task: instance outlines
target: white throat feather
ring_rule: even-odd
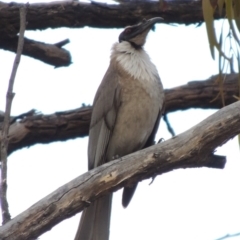
[[[151,61],[149,56],[145,51],[144,49],[135,49],[129,42],[125,41],[119,43],[115,43],[112,48],[112,50],[111,59],[115,58],[121,65],[126,72],[136,79],[142,80],[144,81],[148,80],[151,81],[157,81],[158,79],[158,74],[157,70],[155,66]]]

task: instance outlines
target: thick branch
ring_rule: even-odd
[[[48,115],[44,115],[40,114],[34,115],[34,112],[30,112],[30,116],[25,116],[21,121],[17,121],[19,117],[12,118],[12,121],[16,120],[16,122],[11,125],[9,132],[9,147],[8,149],[10,153],[20,148],[36,144],[37,143],[48,143],[54,141],[62,141],[75,138],[80,136],[83,137],[88,135],[91,115],[91,107],[83,107],[78,109],[70,111],[62,112],[57,112],[54,114]]]
[[[80,211],[92,202],[103,195],[127,185],[179,168],[209,166],[213,167],[223,168],[225,163],[225,158],[220,156],[213,155],[215,148],[219,146],[236,135],[240,133],[240,102],[236,102],[220,110],[194,127],[183,133],[167,141],[103,165],[84,174],[63,186],[37,203],[2,227],[0,233],[0,239],[5,240],[22,240],[35,238],[46,231],[51,229],[55,225],[63,220],[72,216]]]
[[[36,41],[25,38],[24,43],[23,54],[27,56],[32,57],[39,60],[44,62],[44,63],[52,65],[56,67],[69,66],[71,63],[71,57],[70,52],[65,49],[61,47],[70,42],[69,41],[68,39],[56,44],[48,44],[41,42]],[[16,52],[18,39],[18,35],[14,37],[4,38],[0,37],[0,48],[14,52]]]
[[[34,112],[30,112],[30,116],[26,115],[17,117],[12,117],[12,122],[9,135],[9,153],[21,148],[24,147],[33,145],[37,143],[49,143],[55,141],[62,141],[79,137],[84,137],[88,135],[89,127],[91,116],[91,107],[83,107],[72,111],[60,112],[49,115],[34,115]],[[166,104],[166,113],[172,112],[178,110],[182,110],[192,108],[199,108],[210,109],[208,108],[218,109],[222,107],[222,103],[221,96],[218,96],[219,92],[219,86],[217,82],[217,76],[214,76],[205,81],[198,81],[190,82],[185,85],[167,90],[165,90]],[[228,74],[223,85],[224,89],[225,103],[228,104],[235,102],[236,100],[233,96],[238,94],[238,76],[235,74]],[[1,115],[0,117],[0,124],[1,122]]]
[[[91,3],[86,3],[78,1],[65,1],[63,2],[39,3],[30,4],[27,19],[28,23],[27,28],[29,30],[43,30],[49,28],[69,27],[70,28],[80,28],[86,26],[101,28],[121,28],[135,23],[144,18],[147,18],[159,16],[163,17],[167,23],[180,23],[189,24],[202,22],[203,20],[201,1],[162,1],[161,3],[152,1],[148,2],[133,2],[123,3],[118,5],[114,4],[105,4],[92,1]],[[19,22],[18,9],[23,4],[13,3],[6,3],[0,2],[0,8],[1,12],[0,17],[0,35],[2,36],[17,35],[19,28]],[[220,18],[217,10],[215,17],[216,19]]]
[[[78,1],[65,1],[63,2],[39,3],[29,4],[29,12],[27,18],[27,30],[43,30],[49,28],[58,28],[62,27],[75,28],[81,28],[87,26],[99,28],[121,28],[135,23],[145,18],[147,19],[153,17],[160,16],[164,18],[166,23],[182,23],[186,24],[197,23],[201,23],[203,20],[201,1],[164,1],[160,2],[146,1],[132,2],[122,3],[118,5],[114,4],[105,4],[96,2],[86,3]],[[19,18],[18,14],[19,8],[24,4],[18,3],[8,3],[0,2],[0,48],[16,52],[17,35],[19,31]],[[37,59],[56,67],[67,66],[71,63],[71,57],[68,51],[56,45],[47,44],[28,39],[26,39],[23,54]],[[218,19],[220,18],[218,11],[216,11],[215,18]]]

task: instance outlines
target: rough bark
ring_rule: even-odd
[[[206,80],[192,81],[184,85],[170,89],[165,89],[166,101],[166,113],[167,113],[179,110],[185,110],[191,108],[213,109],[217,109],[221,108],[225,105],[228,105],[236,101],[236,96],[239,96],[239,78],[238,74],[228,74],[222,83],[222,87],[224,96],[223,100],[220,93],[221,89],[221,85],[219,75],[215,75]]]
[[[110,162],[92,170],[82,175],[58,189],[3,226],[0,228],[0,239],[5,240],[17,240],[34,239],[61,221],[72,216],[82,210],[95,200],[108,192],[116,190],[124,186],[164,173],[168,172],[174,169],[192,167],[208,167],[223,168],[225,163],[225,157],[221,156],[217,156],[213,154],[215,148],[219,146],[236,135],[240,133],[240,102],[237,102],[223,108],[194,127],[183,133],[169,140],[146,149]]]
[[[163,17],[167,23],[189,24],[202,22],[203,18],[201,1],[162,1],[162,3],[152,1],[150,2],[134,2],[122,3],[118,5],[114,4],[107,4],[95,2],[86,3],[77,1],[62,1],[64,2],[37,3],[29,4],[27,20],[28,22],[27,30],[43,30],[49,28],[57,28],[61,27],[76,28],[80,28],[86,26],[100,28],[121,28],[135,23],[145,18],[149,18],[159,16]],[[19,30],[19,18],[18,14],[19,7],[23,4],[13,3],[6,3],[0,2],[0,8],[1,12],[0,19],[0,34],[7,35],[12,34],[15,36]],[[218,19],[221,18],[217,10],[214,18]]]
[[[30,116],[26,116],[20,121],[14,122],[17,118],[11,118],[14,123],[10,126],[9,135],[9,153],[10,153],[20,148],[33,145],[37,143],[49,143],[53,141],[62,141],[75,138],[80,136],[83,137],[88,135],[90,121],[91,115],[91,107],[83,107],[78,109],[70,111],[62,112],[57,112],[53,114],[49,115],[44,115],[40,114],[34,115],[33,111]]]
[[[88,135],[89,127],[91,116],[91,107],[84,107],[73,110],[64,112],[59,112],[49,115],[35,114],[34,110],[16,117],[12,117],[9,138],[9,154],[18,149],[36,144],[37,143],[49,143],[55,141],[62,141],[79,137],[84,137]],[[214,76],[204,81],[197,81],[189,82],[188,84],[174,88],[165,90],[166,104],[165,114],[178,110],[183,110],[191,108],[218,109],[223,106],[221,96],[219,95],[220,89],[219,85],[217,81],[218,76]],[[236,101],[233,95],[238,96],[239,92],[238,83],[238,74],[228,74],[223,84],[225,105],[227,105]],[[0,114],[0,129],[1,127],[1,116]]]
[[[23,54],[41,61],[47,64],[52,65],[55,67],[69,66],[71,63],[71,57],[70,52],[63,48],[62,47],[68,43],[69,43],[69,40],[67,39],[58,43],[54,44],[49,44],[37,41],[31,40],[26,38],[25,37],[24,42]],[[13,52],[16,52],[18,39],[18,35],[14,37],[6,38],[6,39],[2,37],[0,39],[0,48]]]
[[[86,26],[100,28],[121,28],[135,23],[145,18],[149,18],[159,16],[163,17],[167,23],[190,24],[203,22],[203,18],[201,1],[187,1],[137,2],[132,2],[122,3],[118,5],[114,4],[106,4],[94,2],[88,3],[77,1],[66,1],[62,2],[40,3],[28,4],[27,25],[27,30],[43,30],[49,28],[57,28],[61,27],[76,28],[81,28]],[[12,51],[16,51],[15,44],[19,28],[19,17],[18,12],[22,4],[18,3],[8,3],[0,2],[0,48]],[[28,43],[24,49],[23,54],[27,55],[58,67],[63,66],[68,66],[71,62],[71,58],[68,51],[55,45],[42,43],[28,39]],[[217,10],[215,13],[215,19],[221,18]]]

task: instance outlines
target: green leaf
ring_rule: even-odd
[[[222,15],[222,11],[224,3],[225,0],[218,0],[217,4],[218,6],[219,11],[219,15]]]
[[[240,41],[237,35],[237,33],[235,29],[235,27],[233,23],[234,16],[233,9],[233,4],[232,0],[225,0],[226,6],[226,12],[230,28],[232,32],[232,34],[236,42],[240,45]]]
[[[216,37],[214,26],[214,20],[213,15],[214,11],[212,6],[209,0],[202,0],[202,3],[203,15],[206,25],[207,32],[208,36],[210,49],[211,53],[213,59],[215,59],[214,50],[214,46],[215,46],[217,42]]]

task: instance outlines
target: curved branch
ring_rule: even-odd
[[[151,147],[110,162],[92,170],[82,175],[58,189],[3,226],[0,228],[0,239],[5,240],[15,240],[32,239],[51,229],[55,225],[65,219],[73,216],[98,198],[109,192],[115,191],[124,186],[130,185],[144,179],[168,172],[174,169],[190,167],[212,167],[223,168],[226,160],[224,156],[217,156],[213,154],[215,148],[219,146],[236,135],[240,133],[240,102],[236,102],[220,110],[189,130],[169,140]]]
[[[84,137],[88,135],[89,127],[91,116],[91,107],[83,107],[74,110],[63,112],[59,112],[49,115],[35,114],[35,111],[30,111],[29,114],[21,114],[20,116],[12,117],[9,135],[9,148],[8,150],[9,154],[21,148],[33,145],[39,143],[49,143],[55,141],[63,141],[80,137]],[[199,108],[210,109],[208,108],[218,109],[222,107],[222,101],[221,96],[218,96],[220,90],[217,81],[218,76],[214,76],[209,79],[204,81],[197,81],[189,82],[188,84],[174,88],[165,90],[166,106],[165,113],[192,108]],[[237,100],[233,97],[238,95],[238,75],[234,74],[230,74],[226,76],[224,84],[223,83],[225,102],[227,104],[233,103]],[[1,123],[2,119],[0,114],[0,130],[1,128]]]

